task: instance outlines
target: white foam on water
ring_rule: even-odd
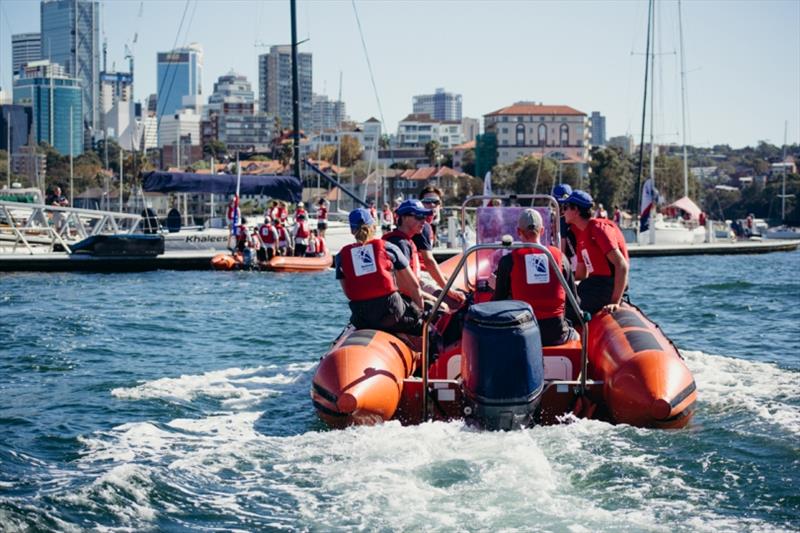
[[[296,381],[313,363],[243,370],[237,368],[152,381],[133,388],[114,390],[115,397],[133,399],[167,398],[188,401],[202,396],[241,400],[221,403],[228,412],[211,413],[195,419],[181,418],[160,424],[146,421],[125,424],[81,439],[85,449],[77,468],[97,479],[71,496],[75,503],[115,513],[124,524],[152,528],[163,515],[187,513],[187,505],[224,516],[246,528],[351,529],[563,530],[579,533],[601,530],[680,531],[781,530],[763,519],[725,513],[724,489],[699,486],[682,473],[683,460],[663,459],[664,432],[577,419],[562,425],[510,432],[480,432],[457,422],[405,427],[396,422],[337,431],[312,432],[286,437],[260,434],[258,400],[275,393],[271,388]],[[701,412],[738,410],[796,435],[798,429],[797,389],[792,386],[792,376],[772,365],[692,352],[683,353],[697,380]],[[169,503],[153,494],[155,484],[168,486],[173,495]],[[205,527],[188,519],[187,527]]]
[[[698,396],[703,408],[717,414],[721,413],[742,412],[753,420],[762,422],[795,436],[800,436],[800,388],[797,384],[800,373],[783,369],[774,364],[708,354],[697,351],[681,351],[687,365],[693,373],[697,384]],[[699,415],[704,416],[700,410]]]
[[[294,364],[279,370],[276,366],[249,368],[250,369],[231,368],[203,373],[198,375],[185,375],[175,378],[163,378],[143,383],[135,387],[112,389],[111,394],[117,398],[134,400],[153,399],[187,403],[199,397],[220,399],[223,406],[234,409],[244,409],[256,405],[268,397],[278,393],[277,387],[295,382],[303,372],[311,368],[311,364],[301,365]]]

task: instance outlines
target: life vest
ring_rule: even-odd
[[[237,229],[237,233],[236,237],[237,241],[247,241],[249,237],[249,234],[247,228],[243,225],[239,225]]]
[[[316,255],[317,251],[317,240],[314,238],[310,238],[307,245],[306,251],[306,255]]]
[[[576,234],[576,250],[585,264],[588,276],[602,276],[609,277],[614,275],[614,268],[596,241],[596,235],[605,232],[627,260],[628,254],[624,239],[618,227],[607,219],[591,218],[585,230]]]
[[[344,293],[350,301],[363,301],[390,295],[398,290],[393,271],[392,262],[385,248],[385,241],[378,239],[374,239],[363,244],[357,243],[346,245],[339,253]]]
[[[280,220],[285,222],[288,218],[288,211],[282,206],[278,208],[277,217]]]
[[[275,244],[276,240],[277,233],[271,224],[262,224],[259,228],[259,234],[263,243],[267,245]]]
[[[383,235],[382,239],[390,242],[394,239],[408,241],[411,252],[411,257],[408,258],[413,272],[417,278],[419,278],[420,272],[420,260],[418,251],[416,246],[412,239],[397,228],[396,229]]]
[[[280,226],[278,229],[278,236],[279,243],[280,245],[284,245],[287,243],[288,239],[288,235],[286,230],[284,226]]]
[[[310,233],[307,223],[303,221],[304,222],[298,222],[297,229],[295,234],[296,238],[300,239],[304,239],[309,237]]]
[[[305,215],[307,216],[306,210],[303,208],[299,208],[295,211],[294,216],[295,220],[301,215]]]
[[[511,292],[512,299],[525,301],[532,306],[536,318],[540,320],[562,316],[564,312],[566,295],[563,287],[560,283],[557,276],[552,270],[546,255],[538,250],[521,248],[512,251]],[[560,270],[562,266],[562,254],[558,248],[551,246],[547,246]]]
[[[319,221],[323,221],[327,220],[328,213],[328,209],[324,206],[320,206],[317,210],[317,218]]]
[[[394,222],[394,218],[390,209],[384,209],[382,212],[382,225],[390,225]]]
[[[320,236],[318,236],[317,238],[316,236],[317,246],[317,253],[323,256],[327,255],[328,252],[324,238]]]

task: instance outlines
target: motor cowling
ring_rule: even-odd
[[[543,371],[543,355],[539,328],[530,305],[524,302],[515,300],[505,300],[472,305],[467,312],[462,338],[461,374],[463,391],[466,399],[465,416],[468,422],[490,430],[509,430],[529,426],[534,422],[541,399],[544,384]]]

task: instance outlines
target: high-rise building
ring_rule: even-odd
[[[0,149],[8,152],[14,154],[18,153],[21,147],[27,144],[32,122],[31,107],[19,105],[2,105],[0,108]]]
[[[255,111],[255,96],[251,84],[244,75],[240,75],[231,71],[228,75],[220,76],[214,85],[214,89],[208,100],[207,113],[216,112],[247,114],[253,114]]]
[[[282,128],[290,130],[293,126],[292,85],[292,61],[291,46],[271,46],[270,53],[259,55],[259,105],[261,111],[275,116],[280,119]],[[298,76],[299,94],[300,128],[307,131],[312,127],[312,53],[298,53]]]
[[[210,97],[201,129],[201,133],[204,144],[210,140],[215,139],[224,142],[229,149],[250,151],[254,150],[265,149],[269,146],[272,136],[273,116],[265,114],[256,114],[255,109],[255,98],[250,83],[245,76],[232,72],[220,77],[214,86],[214,91]]]
[[[138,149],[139,139],[138,130],[135,117],[135,106],[132,100],[133,92],[133,77],[131,73],[117,72],[102,72],[101,77],[100,102],[101,120],[101,129],[106,137],[117,139],[118,143],[126,149]]]
[[[591,124],[591,144],[594,146],[606,146],[606,118],[597,111],[593,111],[590,118]]]
[[[88,133],[94,134],[100,125],[99,95],[100,55],[101,42],[99,36],[99,2],[88,0],[42,0],[40,7],[41,21],[41,58],[63,66],[68,76],[79,80],[82,94],[82,125]]]
[[[156,114],[159,125],[165,115],[173,115],[183,108],[185,99],[190,102],[202,94],[202,86],[203,50],[200,44],[193,43],[187,47],[180,48],[167,52],[159,52],[157,56],[157,109]]]
[[[84,138],[82,124],[84,115],[82,107],[83,95],[80,79],[67,77],[63,68],[46,60],[36,62],[29,63],[20,70],[20,74],[14,79],[14,104],[31,107],[32,125],[35,142],[47,142],[62,154],[67,155],[72,147],[72,155],[83,154]]]
[[[418,95],[413,97],[413,114],[427,114],[435,120],[442,121],[462,121],[462,95],[453,93],[445,92],[444,88],[436,88],[434,94]]]
[[[347,120],[345,103],[341,101],[332,101],[325,95],[312,94],[312,128],[313,132],[319,132],[324,130],[337,129],[341,123]]]
[[[41,33],[23,33],[21,34],[15,34],[11,36],[12,42],[12,64],[13,74],[15,75],[19,72],[19,68],[24,64],[42,59],[41,50]]]

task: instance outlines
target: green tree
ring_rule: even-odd
[[[223,159],[227,154],[227,147],[225,143],[217,139],[210,140],[204,145],[203,150],[204,155],[208,157],[213,157],[217,160]]]
[[[425,154],[428,159],[429,165],[435,165],[439,156],[440,152],[440,144],[437,140],[432,140],[427,142],[424,148]]]
[[[355,162],[359,160],[363,149],[356,138],[348,135],[342,136],[340,141],[341,149],[341,160],[340,165],[346,167],[352,166]]]
[[[638,201],[630,162],[624,155],[621,149],[612,147],[596,147],[591,149],[591,170],[589,186],[589,190],[596,202],[601,203],[610,208],[614,206],[624,206],[633,211],[637,211]]]
[[[476,172],[475,149],[470,149],[465,151],[462,157],[461,168],[463,172],[471,176],[475,176]]]
[[[388,134],[382,134],[379,139],[379,148],[384,150],[389,148],[390,146],[390,138]]]

